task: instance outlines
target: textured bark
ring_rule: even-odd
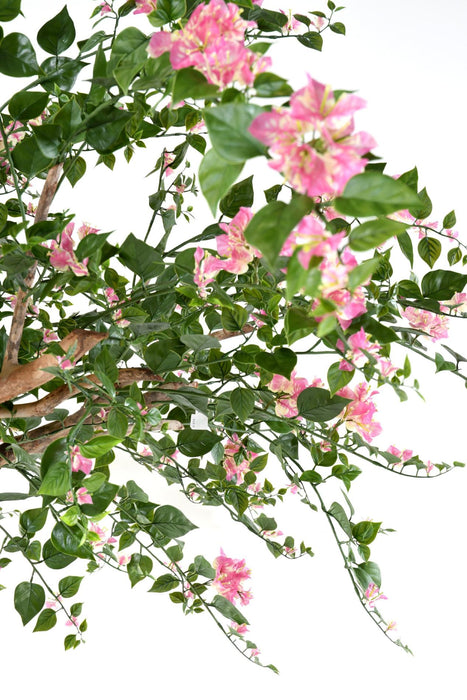
[[[24,279],[26,290],[20,289],[16,296],[16,302],[13,314],[11,326],[0,377],[5,378],[9,376],[18,366],[18,356],[29,300],[30,291],[34,284],[37,264],[35,261]],[[46,220],[48,215],[49,209],[56,191],[58,183],[62,170],[62,163],[51,168],[48,173],[37,207],[35,217],[35,223]]]

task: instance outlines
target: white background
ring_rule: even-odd
[[[141,694],[199,698],[216,695],[228,700],[260,694],[275,700],[287,695],[338,698],[446,697],[455,700],[465,697],[466,610],[465,511],[466,474],[460,470],[433,481],[408,479],[376,470],[368,467],[350,492],[359,517],[379,520],[398,531],[374,543],[372,557],[383,568],[383,589],[389,600],[381,607],[390,619],[396,619],[401,638],[416,652],[413,658],[388,642],[364,613],[354,594],[322,515],[303,510],[291,496],[279,525],[313,546],[315,559],[277,560],[218,511],[185,506],[184,511],[201,528],[187,536],[188,555],[200,553],[213,560],[222,546],[228,555],[245,559],[251,568],[254,599],[246,611],[264,662],[279,665],[280,677],[246,662],[204,616],[186,618],[164,595],[146,595],[144,582],[131,591],[126,577],[100,572],[83,581],[82,591],[89,627],[86,644],[73,652],[62,652],[62,639],[68,628],[32,635],[11,607],[16,563],[0,574],[11,587],[0,594],[1,689],[22,698],[33,691],[40,696],[76,698],[106,696],[118,699]],[[347,24],[347,38],[325,33],[323,54],[304,49],[291,39],[278,42],[273,70],[290,78],[297,89],[305,83],[305,72],[335,88],[356,89],[369,102],[357,125],[371,132],[379,144],[377,151],[388,160],[390,173],[400,173],[418,164],[421,185],[426,185],[434,203],[433,219],[440,219],[455,206],[461,238],[467,224],[465,110],[465,36],[467,8],[463,0],[379,0],[351,0],[337,18]],[[426,404],[415,397],[401,405],[390,394],[379,397],[380,419],[385,429],[377,444],[410,448],[431,461],[465,459],[465,404],[462,382],[444,374],[432,377],[421,363],[414,374],[422,379]],[[64,188],[56,207],[69,206],[78,216],[105,230],[121,227],[122,233],[144,229],[148,219],[147,194],[155,189],[143,176],[159,155],[155,152],[126,168],[120,155],[120,178],[112,179],[102,166],[72,193]],[[136,465],[121,463],[116,478],[135,478],[157,502],[177,502],[177,493]],[[34,37],[38,26],[61,9],[62,2],[23,0],[27,21],[17,21],[13,27]],[[75,0],[67,3],[73,17],[90,15],[91,3]],[[293,9],[302,13],[325,6],[296,0]],[[466,352],[464,327],[454,329],[457,349]],[[6,99],[11,81],[1,76],[2,93]],[[140,16],[134,21],[146,32],[146,19]],[[264,6],[273,9],[281,5],[265,0]],[[85,27],[77,38],[87,36]]]

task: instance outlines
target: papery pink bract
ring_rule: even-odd
[[[81,454],[79,446],[76,445],[71,448],[71,467],[73,472],[79,471],[83,471],[86,475],[90,473],[93,467],[93,460],[85,457]]]
[[[231,481],[235,476],[237,484],[242,484],[244,480],[244,474],[250,469],[250,463],[258,454],[246,450],[236,434],[234,434],[231,439],[228,440],[224,447],[224,457],[223,466],[226,471],[226,480]],[[241,460],[237,455],[242,449],[244,457]]]
[[[81,487],[76,491],[76,495],[78,503],[78,504],[82,505],[87,504],[92,504],[93,502],[91,494],[89,493],[85,487]]]
[[[348,430],[354,431],[360,434],[367,442],[371,442],[371,440],[382,432],[382,428],[380,424],[374,421],[373,417],[377,410],[375,404],[370,400],[372,396],[379,392],[370,392],[370,386],[364,382],[359,384],[353,389],[347,386],[337,391],[336,394],[345,398],[350,399],[350,403],[347,404],[341,415]]]
[[[244,589],[244,582],[249,579],[251,575],[251,571],[246,567],[245,560],[238,560],[227,557],[221,548],[221,554],[216,559],[213,564],[216,570],[215,577],[212,584],[218,591],[223,596],[234,604],[239,598],[241,605],[247,605],[252,597],[251,592]]]
[[[388,598],[384,594],[380,593],[379,587],[374,583],[370,583],[367,588],[365,592],[365,597],[367,600],[369,608],[374,608],[374,605],[377,600],[385,600]]]
[[[292,417],[297,416],[298,412],[297,405],[297,400],[300,393],[309,386],[322,385],[321,380],[316,380],[310,384],[306,378],[296,377],[296,370],[292,371],[290,380],[283,376],[278,374],[274,374],[272,379],[267,385],[272,392],[280,395],[276,400],[275,411],[277,416],[288,417]]]
[[[136,0],[136,8],[132,14],[139,14],[141,13],[148,14],[156,10],[156,0]]]
[[[411,327],[422,330],[431,337],[432,342],[435,342],[436,340],[448,337],[449,323],[448,317],[438,315],[425,309],[408,306],[401,311],[401,315],[408,320]]]
[[[71,270],[77,276],[84,276],[89,274],[87,269],[88,257],[79,262],[74,252],[72,235],[74,228],[74,223],[69,223],[59,236],[58,241],[51,241],[50,247],[51,251],[50,258],[50,262],[52,266],[61,271]]]

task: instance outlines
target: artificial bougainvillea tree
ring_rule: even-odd
[[[307,78],[299,90],[275,73],[269,47],[286,39],[320,52],[326,31],[345,35],[339,8],[330,0],[324,11],[276,12],[259,0],[136,0],[89,3],[90,34],[77,42],[72,3],[50,19],[44,2],[44,22],[34,37],[8,28],[27,12],[19,0],[0,0],[0,71],[19,83],[0,107],[0,267],[1,271],[0,480],[14,477],[19,489],[0,493],[0,571],[23,558],[30,572],[10,593],[23,623],[40,632],[66,622],[65,649],[79,646],[87,626],[79,589],[83,577],[106,566],[178,604],[185,614],[207,612],[246,658],[261,663],[245,614],[251,598],[250,563],[223,551],[184,558],[183,544],[196,526],[174,505],[153,502],[135,480],[117,481],[111,463],[122,452],[197,504],[223,508],[277,557],[313,556],[312,543],[295,541],[275,519],[274,506],[288,497],[319,513],[330,528],[358,600],[385,635],[401,646],[392,621],[379,608],[386,595],[369,546],[384,529],[380,521],[359,519],[350,500],[362,469],[378,467],[404,476],[432,479],[463,463],[446,464],[439,455],[415,455],[408,445],[381,444],[377,405],[392,390],[403,401],[420,387],[411,377],[412,352],[464,380],[462,355],[448,345],[450,317],[466,316],[465,245],[458,239],[453,211],[440,224],[429,221],[432,205],[415,169],[402,174],[386,173],[372,136],[355,128],[353,115],[366,106],[362,97]],[[133,231],[102,232],[88,222],[86,211],[55,210],[53,197],[64,182],[83,188],[90,167],[110,168],[131,159],[137,148],[153,149],[158,186],[148,201],[149,226],[136,220]],[[274,185],[264,188],[260,175],[241,176],[251,160],[274,171]],[[212,219],[201,224],[195,217],[198,200],[208,201]]]

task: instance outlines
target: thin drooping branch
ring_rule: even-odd
[[[13,366],[7,376],[0,375],[0,403],[4,403],[41,386],[49,381],[53,376],[44,369],[58,366],[57,356],[50,354],[45,354],[28,364]],[[65,353],[74,347],[73,358],[77,360],[87,353],[97,344],[108,337],[108,333],[99,333],[76,328],[59,343]],[[11,412],[7,410],[7,415],[11,417]]]
[[[27,310],[29,303],[29,293],[34,284],[37,262],[34,262],[28,271],[24,280],[25,290],[20,289],[16,296],[16,302],[13,314],[10,331],[1,372],[0,377],[5,378],[9,376],[18,366],[18,355],[22,337]],[[35,217],[35,223],[46,221],[51,204],[55,194],[62,169],[62,164],[54,165],[49,171],[37,207]]]

